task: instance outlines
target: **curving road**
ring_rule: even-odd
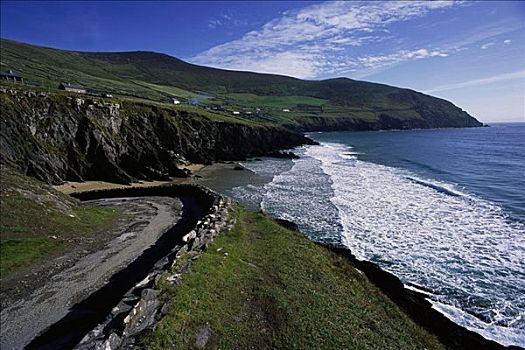
[[[56,259],[51,266],[60,267],[54,271],[39,270],[33,275],[25,276],[25,283],[34,288],[18,294],[20,298],[16,300],[8,300],[13,294],[15,281],[2,281],[2,299],[0,342],[0,349],[20,349],[25,347],[38,335],[68,314],[71,307],[106,284],[114,274],[126,267],[153,245],[170,229],[175,226],[181,217],[183,204],[180,199],[168,197],[138,197],[128,198],[105,199],[96,201],[101,204],[119,207],[127,220],[121,220],[108,234],[108,238],[101,247],[100,242],[96,242],[80,251],[76,250]],[[45,280],[40,283],[35,283],[40,277]],[[52,343],[43,348],[53,348]]]

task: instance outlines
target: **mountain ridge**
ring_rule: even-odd
[[[44,88],[55,89],[62,80],[79,83],[93,90],[126,97],[139,98],[167,103],[174,97],[194,103],[203,108],[218,104],[230,114],[234,111],[260,111],[240,116],[247,120],[284,125],[302,131],[342,128],[346,130],[373,130],[383,128],[398,129],[482,126],[481,123],[460,108],[448,101],[409,89],[341,77],[322,80],[305,80],[281,75],[220,69],[192,64],[166,54],[149,51],[103,52],[72,51],[36,46],[1,38],[1,69],[12,68]]]

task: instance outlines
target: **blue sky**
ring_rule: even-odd
[[[201,1],[187,2],[19,2],[1,1],[1,37],[41,45],[73,50],[106,51],[150,50],[169,54],[194,63],[224,68],[283,74],[308,79],[320,79],[342,76],[406,87],[448,99],[483,121],[525,121],[525,3],[496,1],[370,2],[314,2],[286,1],[258,2],[205,2]]]

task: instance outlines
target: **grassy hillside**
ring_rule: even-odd
[[[266,215],[237,208],[233,214],[238,222],[232,231],[218,236],[205,254],[191,265],[191,272],[183,275],[181,284],[176,288],[162,281],[165,297],[173,300],[170,312],[142,342],[146,348],[157,349],[175,348],[180,349],[204,348],[213,349],[444,349],[442,345],[432,336],[415,324],[345,259],[311,242],[299,233],[285,229]]]
[[[36,180],[8,169],[2,168],[0,184],[0,272],[2,276],[34,263],[45,260],[61,252],[73,243],[69,241],[74,238],[90,236],[112,223],[119,213],[114,209],[103,207],[84,205],[66,195],[59,193],[50,187]]]
[[[342,78],[317,81],[302,80],[284,76],[224,70],[194,65],[164,54],[149,52],[96,53],[66,51],[35,46],[2,39],[0,68],[16,70],[33,83],[47,89],[56,89],[59,83],[63,81],[78,83],[96,91],[169,103],[174,96],[186,102],[198,103],[202,107],[221,104],[230,113],[237,109],[244,119],[291,125],[300,124],[304,120],[311,122],[319,117],[326,118],[331,125],[333,118],[345,118],[357,122],[363,121],[371,124],[368,128],[388,128],[479,126],[479,122],[449,102],[413,91],[385,85]],[[287,108],[291,112],[282,112]]]

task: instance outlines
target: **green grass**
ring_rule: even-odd
[[[328,100],[305,96],[261,96],[253,94],[243,93],[233,93],[225,96],[226,98],[230,98],[238,103],[243,105],[268,107],[293,109],[298,104],[305,104],[317,106],[321,106],[327,104]]]
[[[407,90],[385,85],[342,78],[317,81],[302,80],[284,76],[246,72],[229,71],[194,65],[163,54],[151,52],[96,53],[68,51],[35,46],[1,39],[0,68],[17,70],[27,80],[32,80],[45,89],[56,90],[60,82],[65,81],[82,84],[88,88],[126,98],[137,98],[160,102],[170,102],[171,95],[186,100],[198,95],[207,97],[204,103],[225,105],[232,110],[261,108],[262,112],[260,116],[240,116],[250,122],[254,120],[261,122],[290,124],[291,120],[311,116],[307,108],[301,112],[297,105],[322,106],[324,110],[312,115],[362,119],[360,112],[376,112],[389,113],[393,118],[402,120],[419,119],[424,114],[433,119],[447,115],[453,125],[455,116],[464,118],[462,111],[446,101]],[[285,108],[296,110],[295,114],[281,112]]]
[[[82,204],[70,197],[54,190],[50,187],[38,181],[22,175],[11,170],[2,168],[2,173],[0,185],[0,202],[1,208],[0,219],[0,274],[3,276],[42,260],[52,257],[70,248],[76,239],[83,237],[90,237],[112,224],[119,214],[117,210],[112,208]]]
[[[0,255],[2,260],[0,272],[2,276],[18,268],[27,266],[37,261],[40,261],[49,256],[50,252],[60,252],[64,247],[64,243],[61,241],[55,241],[48,239],[32,239],[30,240],[9,240],[0,242]]]
[[[134,81],[137,85],[145,87],[150,89],[155,90],[168,95],[173,96],[184,99],[189,99],[193,98],[199,94],[193,92],[176,87],[172,86],[168,86],[160,85],[138,81]]]
[[[414,323],[374,286],[351,266],[347,260],[311,242],[299,233],[284,229],[264,214],[249,212],[237,207],[232,214],[238,219],[235,228],[230,232],[220,234],[200,259],[193,262],[190,273],[183,275],[181,286],[173,287],[164,282],[160,282],[165,297],[173,301],[169,314],[160,321],[154,331],[140,341],[149,349],[190,349],[195,347],[195,336],[207,324],[212,332],[205,348],[216,349],[439,349],[444,348],[436,339]]]

